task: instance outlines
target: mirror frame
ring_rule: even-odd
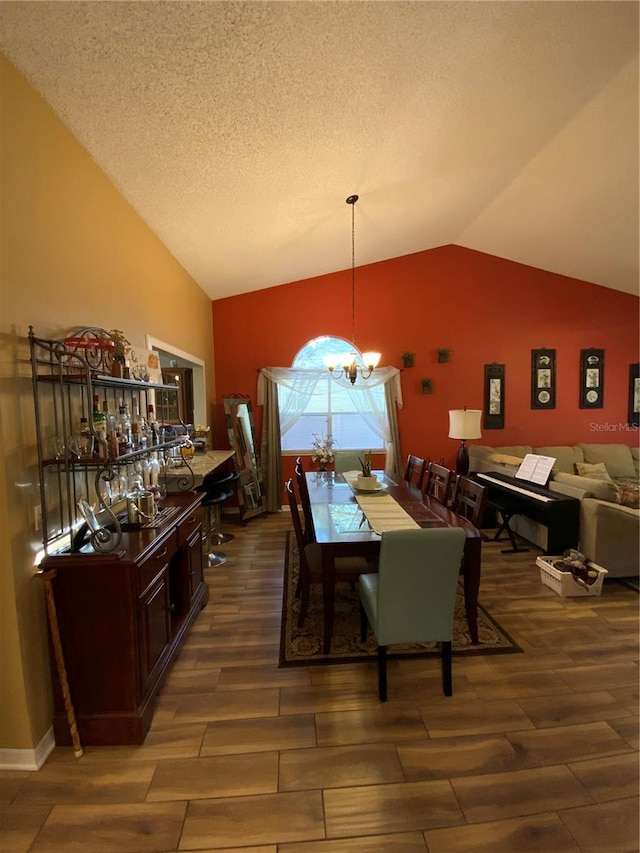
[[[234,467],[240,478],[238,482],[238,501],[241,522],[253,517],[266,515],[266,500],[256,438],[251,400],[248,395],[237,394],[222,397],[226,429],[230,448],[234,451]],[[248,418],[248,435],[246,429],[241,429],[238,408],[242,405],[246,406]],[[248,455],[251,463],[245,464]],[[249,441],[252,446],[248,446]]]

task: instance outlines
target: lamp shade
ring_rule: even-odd
[[[462,410],[449,410],[449,438],[464,440],[481,438],[481,410],[464,409]]]

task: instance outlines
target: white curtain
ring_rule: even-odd
[[[354,385],[345,377],[331,379],[346,389],[356,409],[375,433],[383,439],[386,450],[385,470],[397,474],[401,473],[400,449],[398,445],[397,409],[403,405],[399,369],[392,367],[377,368],[367,380],[358,379]],[[286,402],[280,410],[280,432],[283,436],[297,421],[305,410],[320,378],[326,378],[327,369],[275,368],[262,368],[259,373],[257,399],[259,405],[265,405],[270,398],[267,392],[267,382],[271,382],[292,392],[286,395]],[[386,412],[372,393],[371,389],[384,383],[385,389]],[[265,417],[274,414],[265,411]],[[276,453],[276,449],[271,447],[271,453]]]
[[[326,376],[326,371],[318,369],[282,368],[262,368],[259,375],[257,400],[259,405],[263,405],[266,394],[266,380],[273,382],[276,386],[284,388],[293,393],[286,395],[284,404],[279,396],[280,426],[280,435],[285,435],[297,421],[305,410],[320,378]]]

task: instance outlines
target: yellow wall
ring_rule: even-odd
[[[0,500],[0,749],[33,749],[51,726],[52,705],[43,596],[40,580],[34,576],[34,556],[40,545],[33,521],[34,507],[39,503],[32,393],[26,334],[31,324],[39,337],[63,337],[68,330],[86,326],[122,329],[133,345],[143,346],[147,333],[205,361],[208,412],[214,399],[213,347],[210,300],[144,223],[61,122],[8,61],[0,54]]]

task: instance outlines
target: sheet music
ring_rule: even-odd
[[[552,457],[533,454],[527,454],[524,458],[518,470],[515,475],[515,478],[546,486],[551,474],[552,469],[556,459]]]

